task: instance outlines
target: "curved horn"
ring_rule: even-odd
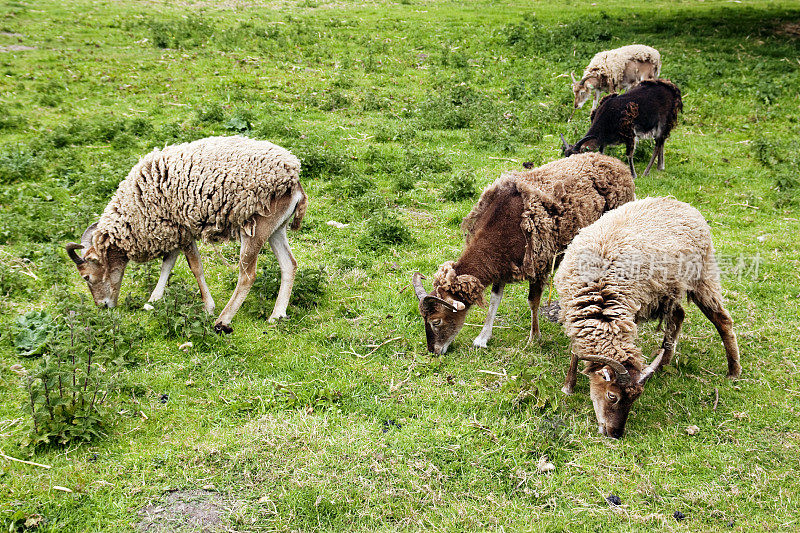
[[[83,233],[81,237],[81,243],[85,248],[89,248],[92,243],[92,236],[94,232],[97,228],[98,224],[99,223],[95,222],[88,227]]]
[[[564,148],[563,148],[565,151],[569,149],[569,146],[564,137],[561,133],[559,134],[563,144]]]
[[[421,300],[423,303],[423,305],[427,305],[429,303],[438,303],[443,305],[450,309],[454,312],[461,310],[449,302],[443,299],[430,295],[425,295]]]
[[[71,242],[65,246],[65,248],[69,257],[76,265],[82,265],[85,261],[84,259],[77,255],[76,250],[85,248],[82,244]]]
[[[570,76],[573,84],[576,83],[576,79],[572,70],[570,73]]]
[[[412,283],[416,295],[419,301],[420,300],[427,296],[427,292],[424,287],[421,280],[426,279],[420,272],[415,272],[412,276]]]
[[[643,385],[653,376],[655,372],[660,366],[665,353],[665,349],[661,349],[658,354],[653,360],[642,372],[639,377],[638,384]]]
[[[580,355],[579,359],[598,363],[609,366],[614,370],[617,376],[617,383],[621,386],[627,386],[631,381],[631,377],[626,368],[619,362],[610,358],[602,356],[596,356]]]

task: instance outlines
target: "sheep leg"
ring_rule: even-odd
[[[539,338],[541,337],[538,318],[538,310],[544,285],[543,281],[538,280],[529,282],[529,290],[528,301],[532,316],[531,321],[531,330],[529,336],[528,342],[532,342],[535,338]]]
[[[674,354],[678,337],[685,317],[685,312],[680,304],[675,304],[671,314],[666,319],[664,328],[665,332],[663,342],[660,350],[664,352],[659,369],[669,364]]]
[[[577,354],[573,351],[571,351],[571,355],[570,364],[565,380],[564,384],[561,389],[564,394],[571,395],[573,394],[577,378],[577,374],[578,358]]]
[[[692,299],[698,306],[703,313],[714,325],[722,339],[726,354],[728,366],[727,378],[735,378],[739,376],[741,371],[739,352],[738,346],[735,334],[733,330],[733,322],[731,317],[727,310],[720,304],[721,298],[717,297],[716,305],[709,305],[709,303],[701,300],[696,293]]]
[[[177,260],[180,251],[176,249],[164,256],[161,268],[160,276],[156,286],[148,299],[148,303],[151,303],[160,300],[163,296],[168,280],[170,274]],[[152,306],[148,307],[146,305],[145,309],[152,309]]]
[[[297,269],[297,263],[290,249],[286,233],[286,225],[284,224],[270,236],[269,241],[271,247],[278,261],[281,271],[281,282],[279,292],[277,296],[272,314],[269,318],[269,322],[274,322],[275,320],[287,317],[286,313]]]
[[[657,144],[653,151],[651,158],[643,174],[643,176],[647,176],[659,152],[659,148]]]
[[[188,264],[198,283],[204,304],[204,310],[210,315],[214,313],[215,307],[215,303],[204,278],[203,267],[196,242],[193,241],[191,244],[183,249]]]
[[[256,215],[256,223],[251,236],[243,231],[241,235],[241,244],[238,281],[233,294],[214,325],[217,332],[232,333],[230,322],[240,308],[255,281],[258,255],[269,235],[263,228],[266,218]]]
[[[665,169],[664,154],[664,146],[665,142],[663,139],[660,143],[660,147],[657,143],[658,153],[658,158],[657,169],[662,171]]]
[[[493,284],[490,299],[489,307],[486,319],[482,329],[478,336],[473,340],[473,346],[480,348],[485,348],[492,334],[492,329],[498,308],[502,299],[505,283],[498,282]]]
[[[626,154],[633,179],[636,179],[637,177],[634,165],[633,157],[636,147],[635,141],[627,141],[626,144]]]

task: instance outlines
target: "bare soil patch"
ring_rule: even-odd
[[[162,502],[152,502],[142,509],[138,514],[144,518],[136,525],[138,530],[152,533],[199,532],[214,532],[227,530],[222,516],[226,513],[224,501],[219,493],[204,490],[173,491],[165,496]]]

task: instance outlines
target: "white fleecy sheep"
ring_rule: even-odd
[[[621,438],[631,405],[640,395],[646,382],[658,368],[671,362],[685,313],[680,302],[685,298],[695,303],[716,328],[722,339],[727,357],[728,377],[738,377],[741,371],[738,348],[731,317],[723,305],[719,272],[715,258],[710,229],[702,215],[690,205],[668,197],[658,197],[631,202],[605,214],[593,224],[581,230],[569,246],[554,281],[560,298],[562,323],[571,342],[572,358],[563,391],[570,394],[575,384],[578,359],[588,361],[584,373],[590,378],[590,393],[598,420],[600,433],[616,438]],[[636,341],[639,321],[661,319],[664,326],[664,339],[652,362],[647,366]]]
[[[578,80],[572,75],[574,99],[574,109],[581,108],[589,98],[594,95],[592,110],[594,110],[603,92],[614,93],[631,88],[644,80],[658,78],[661,68],[661,60],[660,53],[654,48],[643,45],[630,45],[597,53],[592,59],[584,71],[582,78]]]
[[[307,197],[299,181],[300,161],[288,151],[271,143],[238,136],[208,138],[155,150],[142,158],[121,183],[98,221],[84,232],[80,244],[68,243],[67,252],[88,284],[96,304],[108,307],[116,305],[125,267],[129,261],[146,262],[158,257],[163,258],[160,278],[149,300],[153,302],[162,297],[170,273],[180,252],[183,251],[200,287],[205,309],[211,315],[216,306],[205,282],[196,242],[200,238],[213,241],[235,238],[241,241],[238,284],[230,300],[216,322],[217,331],[231,332],[230,321],[243,302],[255,278],[257,255],[267,240],[280,263],[281,284],[270,321],[285,316],[297,266],[288,243],[285,229],[294,215],[291,229],[299,229],[307,204]],[[85,250],[81,257],[75,251],[79,249]]]

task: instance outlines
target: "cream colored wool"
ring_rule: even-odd
[[[655,77],[657,78],[661,68],[661,61],[660,54],[656,49],[643,45],[629,45],[614,49],[597,53],[592,59],[583,74],[583,79],[592,76],[597,76],[600,80],[601,84],[611,92],[616,92],[621,89],[626,65],[631,61],[639,61],[655,64]]]
[[[554,281],[560,298],[561,318],[567,334],[572,341],[575,353],[587,355],[602,355],[622,362],[629,361],[640,370],[644,362],[640,349],[636,346],[637,322],[660,317],[671,304],[678,303],[689,294],[693,299],[702,301],[714,310],[721,309],[719,273],[715,259],[710,229],[702,215],[690,205],[668,197],[656,197],[630,202],[604,215],[594,223],[580,231],[567,249]]]
[[[212,137],[155,150],[142,158],[121,183],[101,216],[92,238],[94,247],[102,254],[112,245],[124,250],[129,260],[144,262],[188,245],[199,237],[211,240],[237,238],[240,230],[250,232],[254,215],[269,215],[271,201],[300,187],[299,179],[300,161],[287,150],[271,143],[238,136],[227,137]]]

